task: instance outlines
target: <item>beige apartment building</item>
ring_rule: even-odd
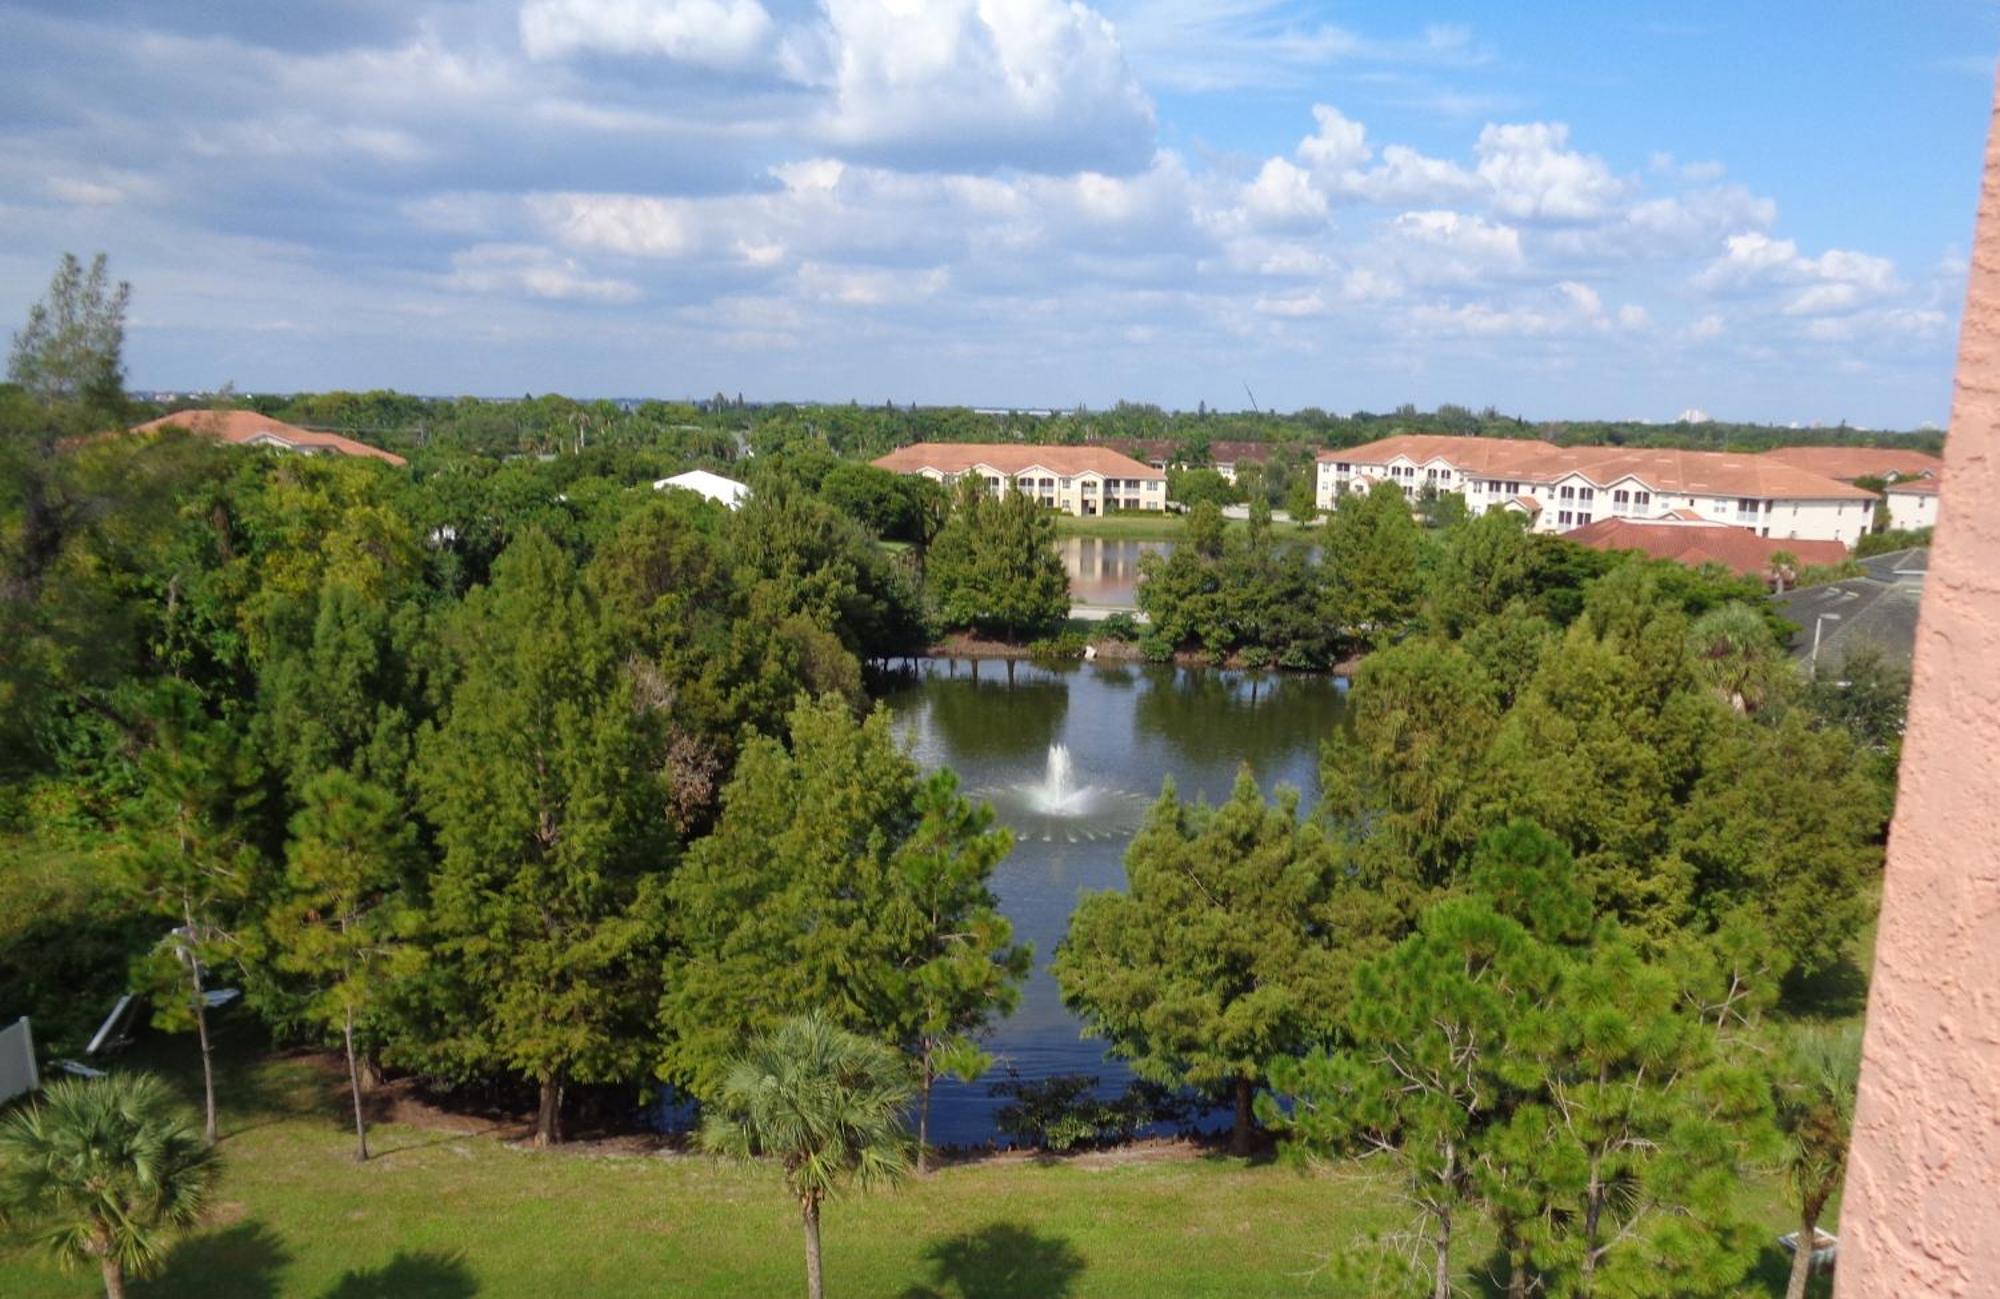
[[[1870,528],[1876,496],[1867,490],[1763,455],[1613,447],[1561,447],[1543,441],[1433,435],[1402,435],[1318,456],[1317,499],[1321,509],[1330,509],[1342,494],[1369,491],[1376,482],[1394,482],[1413,503],[1428,486],[1440,493],[1459,492],[1474,516],[1498,508],[1526,514],[1534,531],[1562,534],[1607,518],[1717,523],[1742,527],[1766,538],[1837,541],[1851,549]]]
[[[970,473],[984,479],[990,491],[1022,493],[1054,509],[1078,516],[1094,516],[1113,511],[1165,510],[1167,497],[1165,472],[1106,447],[960,443],[916,443],[874,460],[873,465],[899,473],[920,475],[951,486]]]

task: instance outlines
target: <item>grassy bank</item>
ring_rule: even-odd
[[[134,1288],[135,1297],[307,1296],[319,1299],[577,1296],[723,1296],[795,1294],[802,1286],[799,1230],[774,1169],[645,1150],[633,1142],[534,1153],[508,1143],[514,1131],[464,1117],[381,1123],[372,1134],[377,1159],[354,1165],[337,1080],[320,1060],[240,1058],[224,1076],[226,1173],[210,1225],[179,1244],[159,1278]],[[1306,1172],[1275,1164],[1155,1148],[1040,1162],[1011,1155],[947,1168],[890,1193],[831,1204],[825,1228],[830,1293],[920,1299],[1026,1299],[1031,1296],[1258,1296],[1367,1294],[1321,1267],[1329,1251],[1400,1223],[1394,1193],[1375,1173],[1350,1166]],[[0,1250],[0,1295],[90,1296],[95,1278],[60,1276],[30,1252]],[[1781,1294],[1782,1259],[1772,1247],[1757,1279]],[[1759,1210],[1775,1234],[1789,1216],[1764,1187]],[[1469,1285],[1484,1252],[1482,1242],[1464,1252]],[[164,1049],[182,1055],[189,1044],[173,1039]]]

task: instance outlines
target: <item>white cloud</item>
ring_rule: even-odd
[[[1422,282],[1469,281],[1519,270],[1525,264],[1519,230],[1475,216],[1448,210],[1402,212],[1388,227],[1388,242],[1405,273]]]
[[[1315,134],[1304,139],[1298,147],[1298,156],[1316,171],[1329,176],[1339,176],[1368,162],[1372,156],[1372,150],[1366,141],[1365,126],[1348,118],[1335,107],[1316,103],[1311,110],[1318,126]]]
[[[628,195],[579,194],[531,195],[526,204],[533,219],[549,233],[571,247],[646,257],[681,257],[693,251],[699,240],[692,205],[687,201]]]
[[[1329,311],[1328,305],[1317,290],[1284,295],[1271,295],[1258,298],[1253,305],[1253,309],[1261,314],[1282,318],[1304,318],[1328,315]]]
[[[117,186],[76,178],[52,177],[46,183],[48,192],[62,202],[79,206],[93,207],[114,205],[123,202],[127,197],[125,190]]]
[[[832,51],[831,104],[820,126],[834,145],[866,154],[971,169],[1008,165],[1036,171],[1061,171],[1087,165],[1114,172],[1137,168],[1152,153],[1153,104],[1132,76],[1110,23],[1084,5],[1063,0],[825,0],[828,48]]]
[[[519,13],[522,48],[533,59],[562,58],[581,52],[660,56],[701,66],[729,69],[741,67],[766,56],[773,30],[772,18],[757,0],[531,0]]]
[[[1308,174],[1285,159],[1273,158],[1266,161],[1255,180],[1245,188],[1244,207],[1255,223],[1266,228],[1294,228],[1323,222],[1328,212],[1327,196],[1314,186]]]
[[[1890,295],[1900,288],[1893,262],[1885,258],[1849,250],[1831,249],[1816,258],[1801,255],[1794,240],[1773,238],[1757,231],[1729,236],[1722,252],[1693,278],[1696,287],[1712,293],[1745,294],[1789,289],[1782,309],[1789,315],[1814,316],[1845,311]]]
[[[636,301],[643,295],[637,285],[621,280],[590,276],[572,259],[561,257],[544,248],[517,244],[479,244],[453,257],[453,272],[446,280],[447,287],[473,292],[515,294],[550,300],[622,304]]]
[[[1491,187],[1493,205],[1503,214],[1522,219],[1581,221],[1601,217],[1626,190],[1626,185],[1613,175],[1604,160],[1568,149],[1569,126],[1558,122],[1485,126],[1475,145],[1478,175]]]

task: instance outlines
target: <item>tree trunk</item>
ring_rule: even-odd
[[[537,1147],[545,1147],[563,1142],[561,1118],[562,1084],[560,1075],[552,1075],[543,1079],[540,1084],[540,1095],[533,1144]]]
[[[214,1145],[219,1139],[216,1100],[210,1039],[206,1018],[205,990],[199,954],[194,945],[195,927],[191,907],[183,907],[188,934],[187,956],[193,991],[193,1007],[202,1062],[204,1089],[205,1137],[207,1144]]]
[[[361,1092],[361,1085],[354,1044],[353,1025],[353,1013],[351,1007],[345,1010],[344,1034],[347,1068],[349,1077],[357,1142],[356,1162],[366,1162],[369,1156]]]
[[[1253,1082],[1246,1078],[1237,1078],[1234,1084],[1235,1111],[1231,1135],[1231,1151],[1233,1155],[1244,1156],[1249,1154],[1253,1127],[1252,1101],[1253,1097]]]
[[[122,1262],[114,1256],[107,1255],[102,1259],[101,1266],[106,1299],[125,1299],[126,1291],[124,1270]]]
[[[802,1199],[802,1212],[805,1243],[808,1294],[809,1299],[823,1299],[823,1285],[819,1228],[819,1203],[816,1197],[808,1196]]]
[[[1809,1203],[1802,1211],[1798,1247],[1795,1249],[1785,1294],[1787,1299],[1804,1299],[1810,1275],[1817,1221],[1821,1206]]]
[[[1590,1159],[1588,1182],[1585,1195],[1584,1253],[1580,1262],[1577,1299],[1595,1299],[1594,1279],[1599,1256],[1599,1235],[1604,1193],[1600,1156],[1593,1153]]]
[[[1438,1211],[1438,1226],[1434,1248],[1435,1252],[1433,1276],[1432,1299],[1452,1299],[1451,1244],[1452,1220],[1450,1206],[1440,1204]]]
[[[1509,1215],[1502,1220],[1499,1227],[1499,1241],[1508,1263],[1507,1299],[1527,1299],[1529,1280],[1526,1252],[1522,1245],[1519,1222]]]
[[[920,1070],[921,1078],[918,1139],[916,1154],[916,1171],[921,1176],[929,1171],[928,1123],[934,1079],[927,1048]]]

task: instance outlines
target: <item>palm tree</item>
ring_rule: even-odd
[[[812,1299],[823,1296],[819,1228],[822,1201],[848,1181],[865,1189],[898,1181],[909,1169],[909,1142],[903,1119],[913,1091],[901,1056],[882,1044],[842,1030],[816,1013],[792,1019],[751,1041],[742,1055],[732,1062],[700,1133],[701,1144],[711,1151],[743,1157],[764,1156],[780,1161],[788,1190],[800,1206],[805,1237],[808,1292]]]
[[[188,1119],[165,1084],[150,1074],[123,1074],[92,1080],[63,1079],[48,1087],[38,1102],[0,1120],[0,1221],[32,1228],[64,1269],[100,1267],[108,1299],[123,1299],[127,1274],[142,1275],[160,1263],[173,1236],[201,1218],[219,1168],[217,1157]]]
[[[1810,1273],[1816,1229],[1824,1207],[1843,1180],[1860,1066],[1860,1031],[1857,1025],[1838,1029],[1801,1028],[1788,1039],[1776,1070],[1773,1089],[1777,1120],[1786,1140],[1783,1168],[1799,1210],[1800,1229],[1785,1299],[1803,1299]]]

